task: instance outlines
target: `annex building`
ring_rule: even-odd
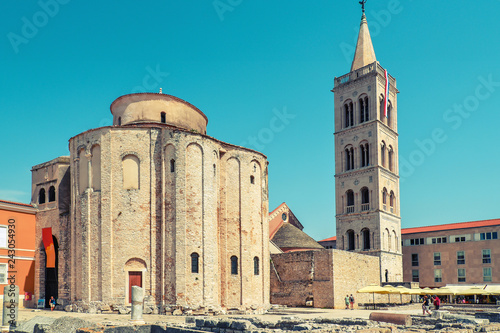
[[[263,309],[269,307],[269,262],[267,157],[261,153],[220,141],[205,134],[208,118],[198,108],[176,97],[160,93],[139,93],[119,97],[110,105],[114,125],[85,131],[69,139],[69,155],[32,167],[32,202],[38,209],[36,225],[36,263],[34,287],[35,297],[41,299],[55,296],[62,305],[76,305],[79,311],[109,310],[110,306],[125,306],[131,304],[131,286],[138,285],[145,289],[145,303],[154,311],[161,311],[166,307],[198,309]]]
[[[20,307],[31,307],[33,302],[35,267],[35,219],[36,209],[29,204],[0,200],[0,287],[1,293],[0,298],[3,299],[3,288],[13,282],[19,287],[19,303]]]
[[[486,220],[402,229],[402,236],[404,277],[406,281],[419,282],[421,287],[439,287],[452,284],[457,285],[483,284],[500,283],[500,219]]]

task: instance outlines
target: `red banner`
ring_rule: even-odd
[[[42,235],[43,243],[45,248],[46,256],[46,267],[49,268],[55,268],[55,250],[52,235],[52,231],[50,227],[48,228],[43,228],[42,231]]]

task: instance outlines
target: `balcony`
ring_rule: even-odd
[[[352,206],[347,206],[346,209],[346,213],[354,213],[354,205]]]
[[[361,204],[361,211],[368,211],[369,209],[369,203],[365,203]]]
[[[357,70],[334,79],[334,89],[341,85],[349,82],[372,72],[377,72],[383,76],[385,75],[383,67],[377,62],[373,62],[373,63],[363,67]],[[396,82],[394,78],[389,74],[389,82],[391,86],[395,87]]]

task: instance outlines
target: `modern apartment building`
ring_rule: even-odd
[[[439,287],[448,284],[477,284],[500,283],[500,243],[499,239],[500,229],[500,219],[489,220],[439,225],[402,229],[403,269],[403,281],[419,282],[420,287]]]

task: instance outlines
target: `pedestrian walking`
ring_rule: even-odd
[[[352,294],[351,294],[349,298],[350,306],[351,310],[353,310],[355,300]]]

